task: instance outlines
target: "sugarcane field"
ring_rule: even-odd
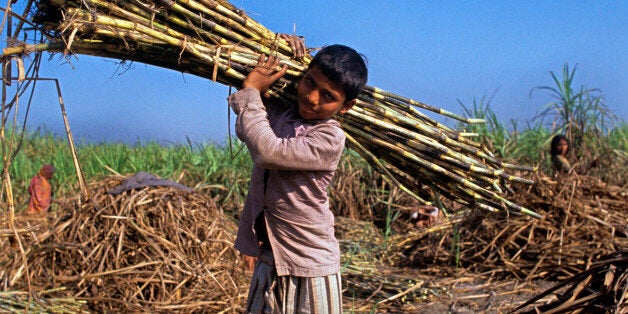
[[[305,47],[309,54],[296,58],[293,43],[258,21],[243,2],[220,0],[9,0],[3,7],[2,92],[2,184],[0,218],[0,313],[246,313],[253,270],[249,261],[234,247],[254,165],[246,145],[231,133],[225,145],[86,144],[75,141],[64,95],[80,92],[77,87],[64,86],[63,74],[53,78],[40,76],[40,65],[91,57],[111,60],[111,68],[130,62],[196,76],[216,86],[238,89],[264,56],[274,56],[286,71],[266,92],[269,99],[291,104],[298,102],[298,84],[320,47]],[[577,69],[566,64],[561,73],[550,73],[556,85],[538,88],[559,100],[541,114],[552,126],[509,131],[499,125],[489,108],[464,108],[457,113],[366,83],[351,110],[334,116],[346,136],[345,147],[327,192],[339,248],[343,313],[628,313],[628,125],[606,108],[599,91],[570,85]],[[32,97],[44,81],[55,89],[53,102],[66,131],[60,136],[25,129],[17,116],[30,109]],[[41,194],[48,198],[44,209],[35,202]]]

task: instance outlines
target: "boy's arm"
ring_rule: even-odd
[[[238,116],[236,120],[236,134],[247,146],[254,162],[261,167],[268,169],[312,170],[335,170],[344,146],[344,134],[340,128],[330,123],[325,123],[314,126],[312,130],[303,136],[291,138],[278,138],[270,126],[261,97],[275,81],[285,74],[287,66],[279,67],[279,60],[272,56],[266,57],[262,54],[254,70],[249,73],[243,83],[243,89],[230,97],[229,102],[234,111]]]
[[[230,105],[238,115],[235,126],[237,135],[247,146],[253,160],[258,166],[269,169],[324,171],[335,170],[344,146],[345,137],[343,132],[336,123],[325,123],[314,126],[306,135],[290,138],[280,138],[276,136],[269,123],[265,109],[259,91],[253,88],[248,88],[240,91],[229,98]]]

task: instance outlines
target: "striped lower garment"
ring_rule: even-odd
[[[327,314],[342,313],[342,300],[341,279],[340,272],[328,276],[316,277],[277,276],[272,257],[272,252],[264,250],[258,260],[254,271],[247,302],[247,313],[270,313],[274,314],[309,313],[316,313]]]

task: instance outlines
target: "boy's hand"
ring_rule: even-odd
[[[278,69],[279,65],[279,59],[272,56],[265,57],[267,56],[261,54],[257,65],[248,75],[242,84],[243,88],[256,88],[263,96],[268,97],[267,92],[271,85],[286,73],[288,66],[284,65],[281,69]]]
[[[297,36],[285,34],[279,34],[278,37],[287,41],[288,41],[289,45],[293,52],[293,56],[297,59],[301,59],[306,55],[307,51],[303,38]]]
[[[255,266],[257,259],[256,257],[241,254],[242,260],[243,258],[245,268],[245,272],[249,273],[253,273],[255,268]]]

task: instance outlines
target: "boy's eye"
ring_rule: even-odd
[[[324,95],[325,99],[330,100],[328,101],[332,101],[335,100],[334,96],[330,93],[329,92],[325,92]]]

